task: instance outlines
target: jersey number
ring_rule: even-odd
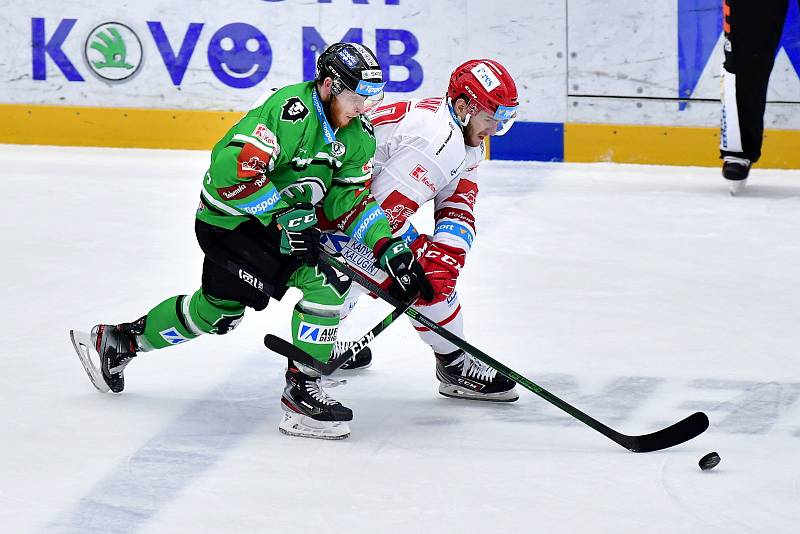
[[[408,112],[410,107],[410,101],[399,101],[394,103],[378,107],[374,112],[370,114],[370,119],[373,125],[377,126],[379,125],[399,122]]]
[[[394,103],[382,106],[378,108],[370,115],[370,119],[373,125],[379,125],[399,122],[408,112],[411,106],[411,101],[399,101]],[[427,110],[436,113],[443,102],[443,98],[439,97],[423,99],[417,102],[414,107]]]

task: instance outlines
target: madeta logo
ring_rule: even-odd
[[[690,98],[698,84],[703,71],[723,31],[722,0],[679,0],[678,27],[679,98]],[[800,20],[798,2],[790,0],[788,11],[778,51],[784,50],[796,72],[800,77]],[[678,106],[682,111],[688,103],[682,100]],[[771,9],[765,5],[762,9]]]

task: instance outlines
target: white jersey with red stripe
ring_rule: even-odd
[[[395,236],[401,236],[409,244],[419,235],[408,219],[426,202],[433,200],[435,223],[432,241],[450,245],[468,253],[477,234],[473,212],[478,190],[477,169],[484,156],[484,147],[469,147],[464,144],[462,132],[444,98],[426,98],[383,105],[370,115],[378,141],[370,190],[386,214]],[[327,235],[323,237],[326,245],[341,253],[352,266],[379,283],[385,280],[387,275],[375,266],[375,259],[368,248],[342,235]],[[414,307],[429,318],[463,339],[463,320],[457,291],[447,299],[434,304]],[[415,321],[411,321],[421,338],[438,353],[447,354],[458,348]],[[347,316],[365,290],[354,284],[342,309],[342,319]]]
[[[472,245],[476,232],[473,210],[478,191],[477,169],[484,156],[484,146],[470,147],[465,145],[460,127],[444,97],[400,101],[381,106],[370,115],[377,141],[371,190],[374,196],[385,212],[395,235],[402,235],[408,244],[418,235],[408,220],[422,205],[433,199],[435,223],[433,241],[444,243],[468,252]]]

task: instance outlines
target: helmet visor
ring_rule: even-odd
[[[372,111],[382,102],[384,96],[383,87],[386,82],[369,82],[364,80],[360,80],[355,91],[343,88],[337,96],[346,104],[359,109],[362,105],[364,110],[359,113],[366,114]]]
[[[505,106],[499,105],[495,111],[493,118],[498,121],[496,132],[492,135],[503,136],[511,128],[517,117],[517,112],[518,106]]]
[[[355,90],[356,94],[366,97],[364,102],[365,108],[365,113],[368,113],[376,108],[382,101],[384,97],[384,87],[386,82],[372,82],[364,80],[360,80]]]

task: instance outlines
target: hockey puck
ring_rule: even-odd
[[[717,452],[711,452],[703,456],[699,461],[699,467],[703,470],[709,470],[715,467],[720,463],[721,459]]]

